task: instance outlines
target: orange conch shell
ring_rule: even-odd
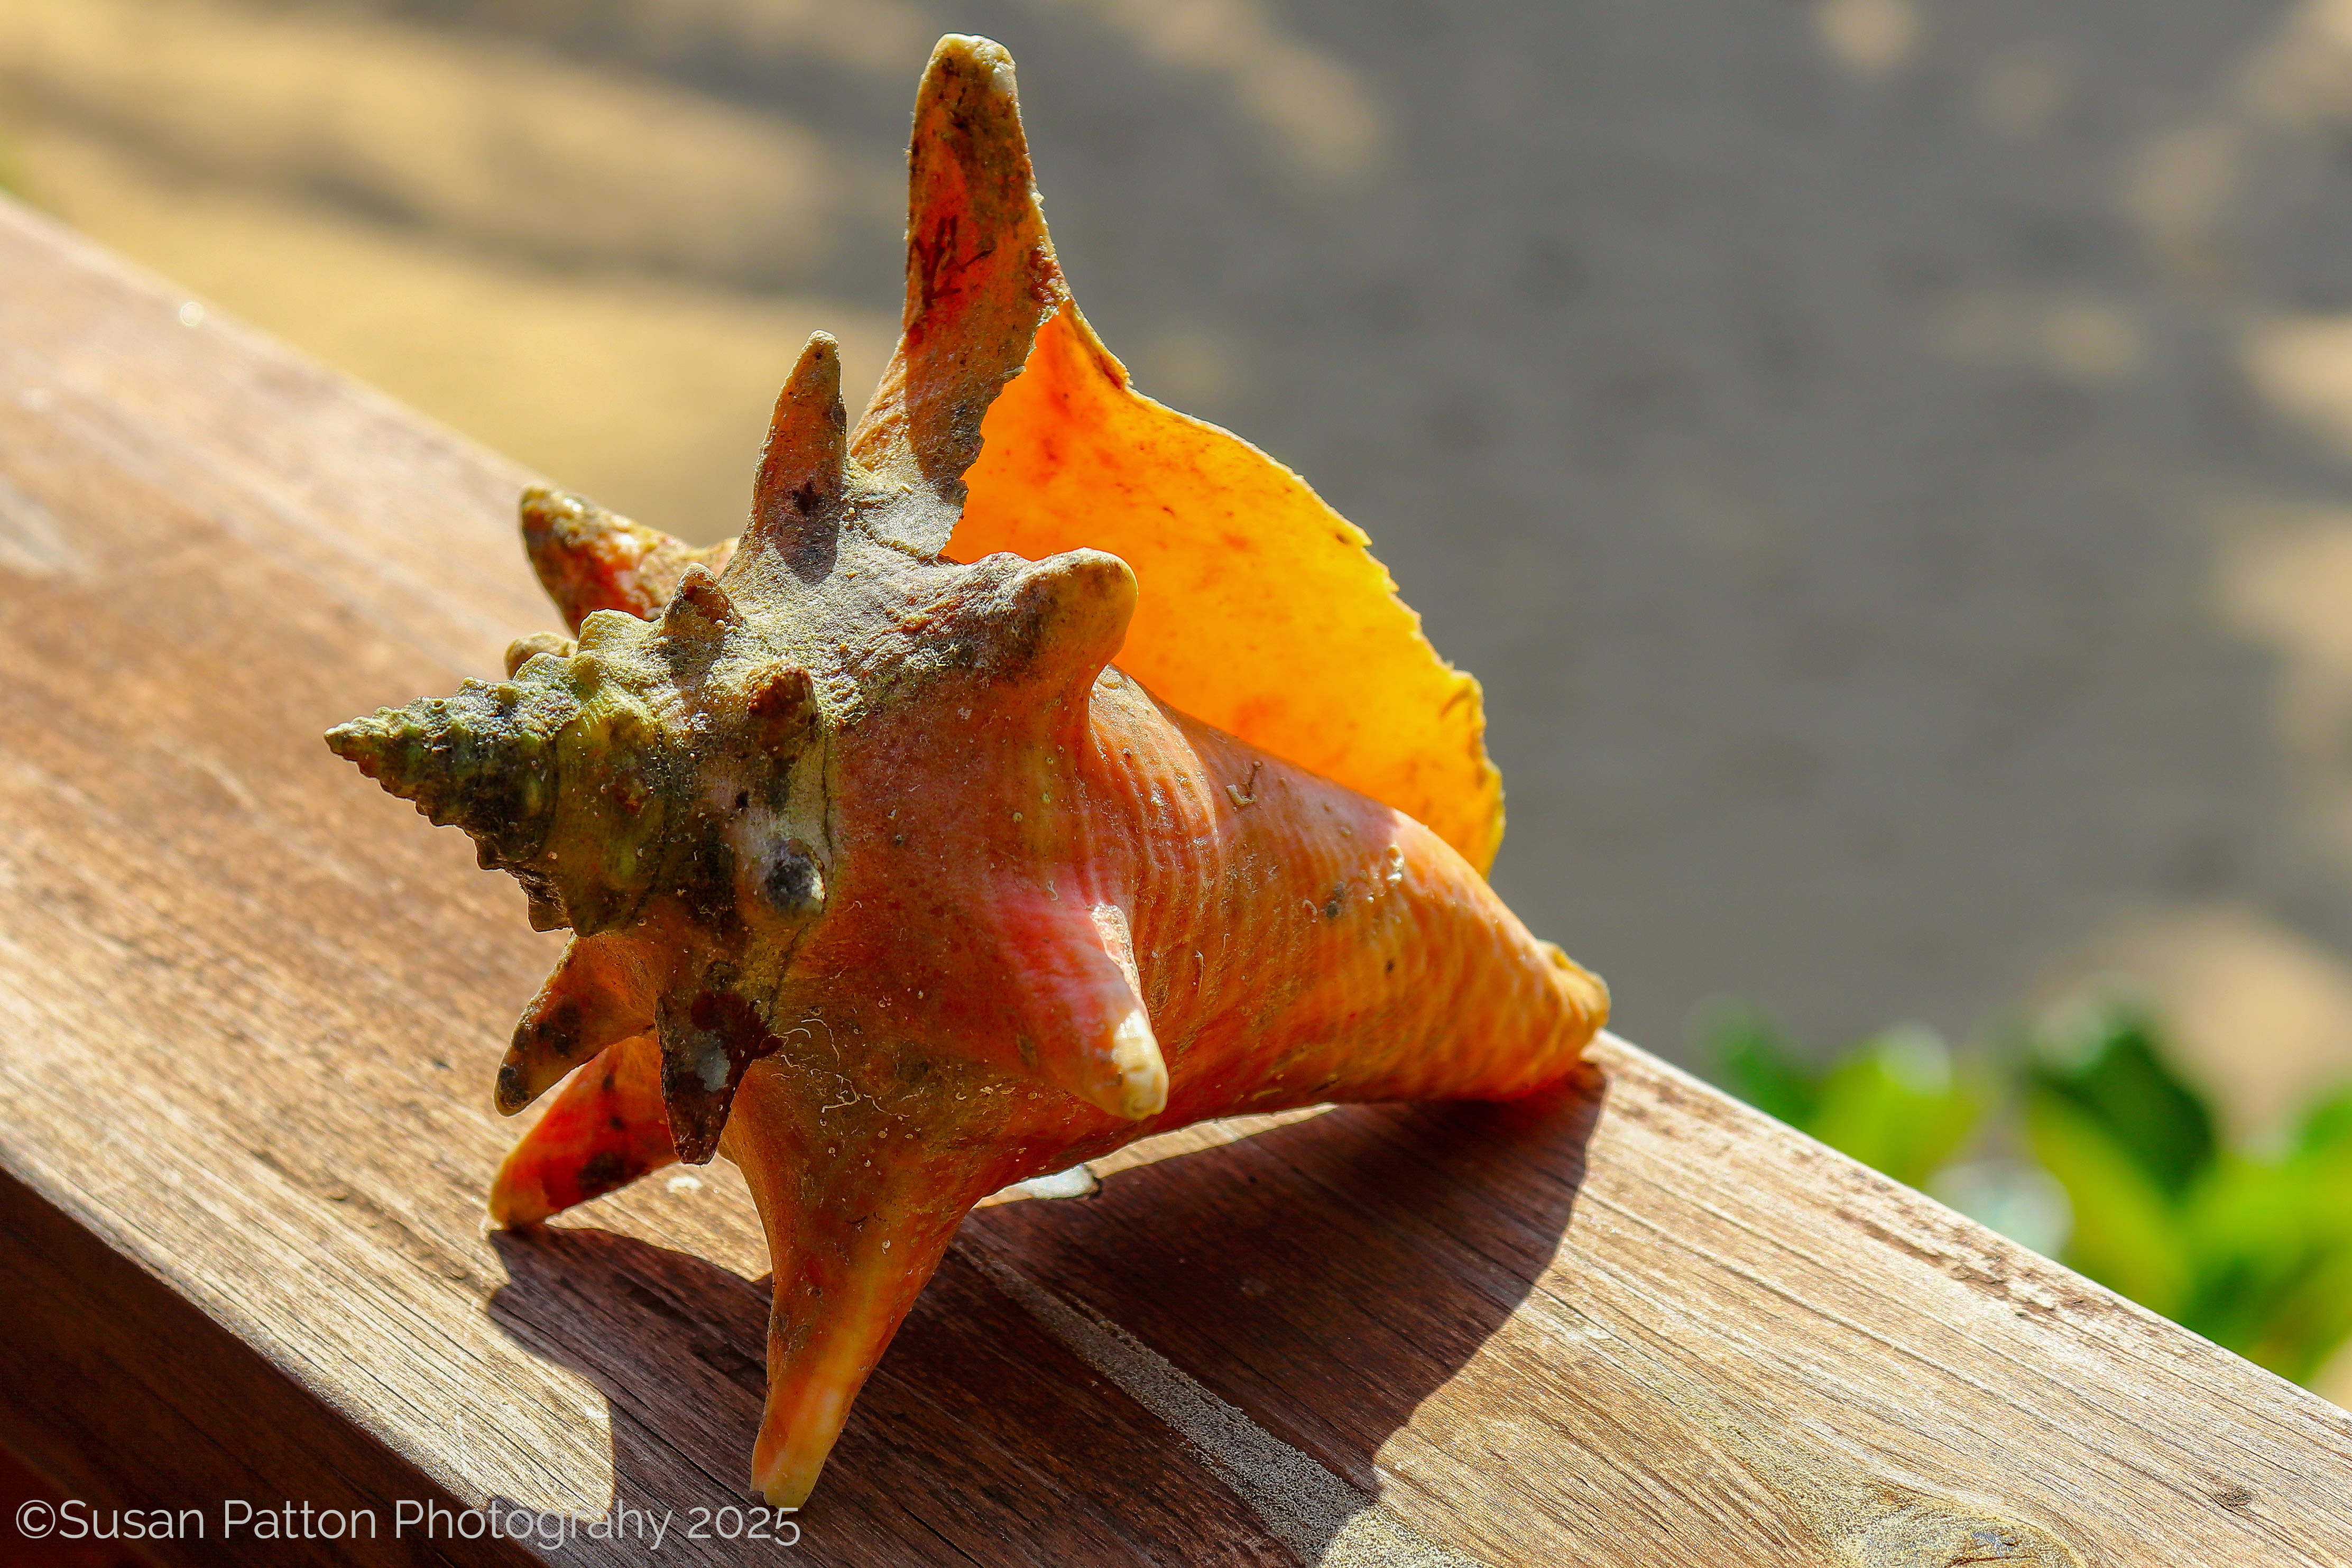
[[[573,931],[568,952],[519,1023],[497,1089],[509,1113],[563,1085],[499,1173],[490,1207],[503,1224],[531,1224],[675,1160],[735,1159],[758,1201],[775,1266],[768,1404],[752,1473],[771,1502],[805,1500],[856,1394],[971,1205],[993,1191],[1201,1118],[1348,1100],[1516,1097],[1564,1077],[1607,1011],[1601,984],[1524,929],[1482,879],[1500,829],[1500,788],[1483,750],[1476,685],[1436,658],[1359,534],[1289,473],[1235,438],[1136,395],[1071,303],[1041,219],[1004,51],[983,39],[946,38],[926,71],[914,121],[907,314],[900,348],[853,438],[831,339],[813,339],[778,402],[742,539],[705,553],[553,491],[525,497],[526,543],[579,637],[519,641],[506,679],[339,726],[330,744],[523,883],[536,924]]]

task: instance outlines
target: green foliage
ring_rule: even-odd
[[[2068,1200],[2072,1226],[2060,1257],[2073,1268],[2156,1310],[2178,1318],[2190,1288],[2190,1271],[2183,1253],[2181,1221],[2168,1195],[2130,1148],[2116,1139],[2095,1115],[2053,1093],[2032,1097],[2026,1111],[2027,1142],[2035,1158],[2057,1181]]]
[[[1722,1009],[1706,1028],[1726,1087],[1751,1105],[1793,1126],[1809,1127],[1820,1100],[1820,1079],[1802,1061],[1767,1016],[1753,1009],[1733,1007]]]
[[[2157,1023],[2143,1008],[2105,999],[2057,1014],[2004,1051],[1958,1062],[1932,1032],[1904,1026],[1861,1042],[1823,1069],[1811,1067],[1767,1017],[1750,1009],[1718,1010],[1700,1029],[1727,1086],[1754,1105],[1905,1183],[1927,1188],[2027,1244],[2052,1249],[2073,1268],[2285,1376],[2308,1382],[2352,1335],[2352,1089],[2315,1104],[2274,1150],[2225,1146],[2208,1099],[2169,1066]]]
[[[1958,1079],[1949,1051],[1933,1032],[1914,1026],[1894,1028],[1862,1043],[1825,1072],[1814,1071],[1767,1017],[1751,1010],[1725,1011],[1711,1028],[1727,1085],[1748,1102],[1900,1181],[1921,1186],[1967,1141],[1984,1111],[1980,1097]]]
[[[2146,1176],[2176,1201],[2216,1156],[2215,1118],[2202,1098],[2170,1071],[2158,1054],[2152,1023],[2141,1009],[2126,1004],[2084,1005],[2064,1011],[2038,1036],[2026,1074],[2034,1101],[2065,1101],[2125,1150]]]

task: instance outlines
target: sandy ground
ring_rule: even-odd
[[[898,155],[910,85],[939,31],[984,30],[1014,49],[1056,238],[1088,311],[1152,393],[1236,428],[1297,467],[1370,531],[1443,650],[1486,679],[1513,824],[1496,880],[1528,920],[1611,977],[1626,1033],[1673,1054],[1705,997],[1759,1001],[1822,1046],[1899,1018],[1975,1030],[2105,971],[2127,972],[2170,1005],[2203,1074],[2252,1128],[2352,1061],[2352,0],[1823,0],[1759,6],[1626,0],[1428,5],[1396,0],[362,0],[310,5],[204,0],[0,0],[0,164],[26,195],[190,287],[607,502],[699,538],[732,529],[766,401],[809,327],[842,333],[854,378],[872,374],[896,316]]]

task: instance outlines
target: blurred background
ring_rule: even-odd
[[[1518,910],[1613,983],[1621,1031],[2180,1317],[2255,1289],[2202,1253],[2134,1286],[2148,1247],[2270,1213],[2352,1213],[2352,1120],[2329,1110],[2352,1047],[2352,0],[0,0],[0,183],[186,288],[619,510],[701,542],[735,531],[767,406],[807,331],[839,334],[853,386],[871,384],[896,329],[903,142],[914,80],[940,32],[984,31],[1011,47],[1059,253],[1085,309],[1146,391],[1260,444],[1368,530],[1442,652],[1483,678],[1511,820],[1495,880]],[[2351,1399],[2352,1363],[2322,1364],[2351,1325],[2309,1303],[2352,1296],[2352,1235],[2295,1229],[2296,1350],[2204,1330]],[[2294,1200],[2241,1188],[2317,1159]]]

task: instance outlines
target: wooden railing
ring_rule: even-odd
[[[2223,1564],[2352,1563],[2352,1418],[1748,1110],[1619,1040],[1603,1041],[1589,1084],[1540,1106],[1346,1109],[1268,1129],[1181,1136],[1083,1202],[999,1204],[976,1214],[866,1393],[792,1546],[715,1538],[736,1520],[762,1384],[764,1250],[740,1185],[723,1165],[647,1184],[537,1237],[488,1232],[481,1196],[509,1136],[488,1092],[510,1019],[554,956],[512,888],[329,755],[319,732],[349,715],[497,668],[507,638],[551,621],[511,534],[519,469],[165,289],[18,208],[0,210],[0,1435],[85,1503],[205,1532],[152,1548],[169,1561],[969,1563]],[[369,1510],[375,1539],[327,1541]]]

